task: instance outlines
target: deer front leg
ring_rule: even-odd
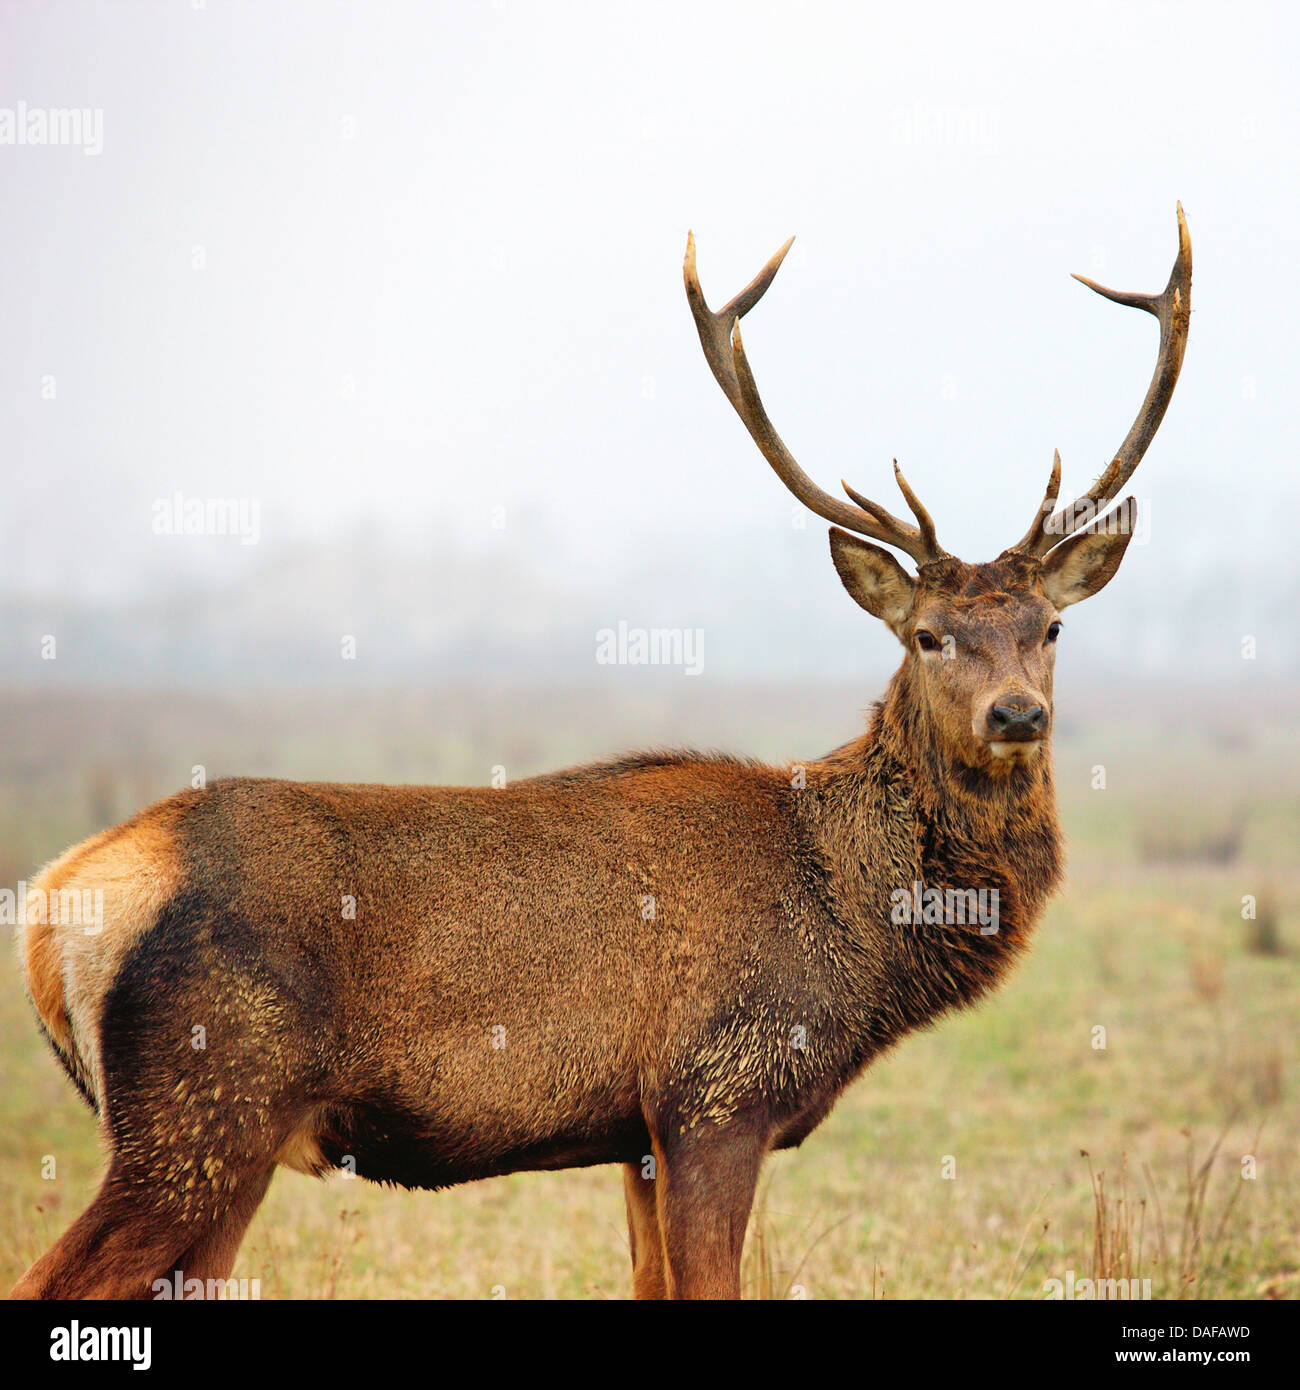
[[[662,1300],[668,1297],[663,1241],[658,1219],[656,1179],[642,1175],[648,1165],[641,1162],[624,1164],[624,1183],[633,1271],[633,1297],[638,1300]]]
[[[740,1295],[740,1266],[746,1230],[762,1161],[768,1146],[767,1126],[759,1121],[737,1119],[721,1124],[703,1124],[656,1140],[658,1217],[666,1259],[668,1297],[676,1299],[738,1299]]]

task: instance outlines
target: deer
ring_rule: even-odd
[[[843,484],[846,501],[824,491],[801,469],[766,415],[739,327],[770,287],[791,241],[720,311],[708,309],[688,235],[684,287],[706,361],[722,391],[784,486],[829,527],[831,561],[847,593],[900,641],[904,657],[860,735],[821,758],[777,767],[728,755],[672,751],[626,756],[491,787],[338,784],[230,777],[172,795],[58,856],[33,880],[19,946],[28,994],[54,1054],[98,1117],[108,1165],[95,1198],[13,1289],[15,1298],[143,1298],[229,1276],[246,1230],[278,1167],[321,1176],[340,1170],[383,1184],[433,1190],[513,1172],[621,1164],[635,1298],[736,1299],[754,1190],[767,1155],[802,1144],[864,1068],[910,1033],[983,999],[1024,953],[1063,870],[1052,770],[1053,676],[1062,612],[1110,583],[1135,532],[1136,499],[1110,507],[1146,453],[1168,407],[1184,358],[1190,316],[1191,242],[1180,203],[1177,259],[1161,294],[1121,293],[1076,276],[1107,299],[1155,315],[1161,327],[1156,367],[1136,420],[1109,465],[1077,501],[1059,509],[1060,452],[1029,530],[993,561],[969,564],[939,547],[933,521],[896,464],[893,472],[914,524]],[[62,894],[103,893],[94,929],[64,921]],[[976,894],[997,913],[963,913]]]

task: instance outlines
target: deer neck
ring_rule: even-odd
[[[808,768],[808,787],[816,791],[813,834],[831,908],[857,953],[874,1010],[885,1008],[914,1024],[984,993],[1023,948],[1060,876],[1061,852],[1048,747],[1032,762],[997,781],[948,757],[927,719],[905,666],[896,674],[861,737]],[[911,919],[933,892],[970,894],[995,913],[992,931],[984,932],[985,922],[922,924]],[[899,1002],[905,995],[923,999],[919,1007]]]

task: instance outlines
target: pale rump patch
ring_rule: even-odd
[[[181,884],[184,872],[175,830],[190,797],[182,795],[147,809],[123,825],[98,834],[72,848],[46,866],[31,882],[29,922],[19,930],[19,948],[30,996],[51,1037],[97,1100],[103,1096],[99,1040],[101,1006],[127,952],[155,921]],[[72,893],[102,894],[102,921],[49,921],[39,904]]]

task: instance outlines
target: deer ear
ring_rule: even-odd
[[[1089,597],[1101,590],[1115,574],[1136,528],[1137,508],[1135,499],[1129,497],[1116,509],[1084,530],[1069,538],[1049,553],[1043,562],[1043,587],[1045,595],[1060,609]]]
[[[829,533],[833,563],[846,589],[861,607],[884,622],[897,633],[911,612],[916,590],[916,581],[905,572],[892,554],[833,526]]]

